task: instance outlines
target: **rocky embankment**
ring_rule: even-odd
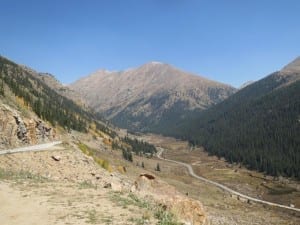
[[[142,197],[152,197],[156,201],[163,205],[167,209],[177,215],[180,221],[184,224],[208,224],[207,217],[202,205],[199,201],[189,198],[176,190],[174,187],[158,179],[154,175],[148,174],[141,174],[134,183],[131,189],[131,191],[137,194]]]
[[[26,170],[31,177],[39,177],[50,181],[49,185],[56,185],[62,182],[71,186],[76,184],[82,187],[94,187],[97,197],[101,193],[105,193],[110,195],[111,191],[118,193],[122,196],[131,195],[138,196],[138,202],[142,202],[146,201],[153,202],[161,206],[162,209],[172,212],[181,223],[186,224],[207,224],[207,218],[202,205],[199,201],[190,199],[189,197],[179,192],[173,187],[162,181],[153,175],[149,174],[140,174],[135,181],[130,179],[124,174],[117,172],[110,172],[102,168],[95,162],[93,158],[82,153],[75,144],[70,143],[69,150],[63,148],[51,151],[35,152],[26,152],[15,154],[4,155],[0,157],[0,171],[15,171],[14,173],[19,173],[23,174]],[[114,213],[115,203],[106,203],[112,204],[110,213],[115,218],[114,221],[121,219]],[[149,224],[157,224],[156,219],[150,216],[153,219],[144,219]],[[97,207],[93,204],[94,210],[101,212],[102,207]],[[124,202],[123,197],[118,197],[120,202]],[[130,200],[126,200],[126,204],[130,204]],[[123,215],[130,215],[128,211]],[[64,209],[66,212],[70,209]],[[134,223],[125,223],[128,224],[136,224]],[[99,199],[94,202],[97,203]]]
[[[21,113],[5,104],[0,104],[0,149],[4,149],[9,148],[16,147],[28,144],[35,144],[54,140],[56,136],[56,133],[54,129],[36,117],[28,118],[21,115]]]

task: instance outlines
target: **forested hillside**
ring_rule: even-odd
[[[33,111],[42,119],[50,122],[54,126],[58,125],[68,130],[71,129],[86,132],[91,122],[95,122],[98,129],[110,133],[114,133],[103,125],[93,119],[94,115],[86,111],[72,101],[54,91],[40,79],[37,78],[36,75],[16,64],[3,57],[0,57],[0,95],[4,96],[11,93],[21,99],[24,105]]]
[[[300,178],[300,71],[291,71],[293,72],[279,71],[243,89],[230,97],[221,103],[185,121],[170,128],[167,134],[189,140],[192,145],[203,145],[209,153],[216,155],[220,157],[225,157],[228,161],[242,163],[252,169],[263,171],[272,175],[280,175]]]

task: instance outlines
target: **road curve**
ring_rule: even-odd
[[[42,144],[30,146],[23,147],[11,149],[5,150],[0,150],[0,155],[16,153],[22,152],[37,151],[45,151],[54,146],[63,143],[60,141],[57,141],[53,142]]]
[[[161,155],[163,153],[164,149],[160,147],[156,148],[159,150],[157,154],[157,156],[158,158],[166,161],[175,163],[183,166],[187,168],[190,175],[193,177],[197,178],[197,179],[213,185],[219,187],[219,188],[232,194],[248,200],[250,201],[268,205],[278,207],[295,211],[300,212],[300,209],[288,206],[270,202],[255,198],[251,197],[236,191],[226,186],[216,182],[210,180],[200,176],[194,173],[193,168],[189,164],[173,160],[163,158]]]

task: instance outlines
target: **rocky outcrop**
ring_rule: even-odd
[[[162,181],[157,179],[154,175],[148,174],[141,174],[135,182],[131,190],[133,192],[143,197],[150,196],[152,197],[161,204],[167,209],[174,213],[179,219],[181,223],[188,224],[199,225],[208,224],[206,215],[203,208],[202,204],[198,201],[191,199],[177,191],[175,188]]]
[[[20,112],[19,112],[4,104],[0,104],[0,149],[2,149],[20,146],[28,144],[34,144],[54,140],[55,138],[55,130],[46,124],[41,120],[37,118],[28,118],[21,116]]]
[[[17,127],[17,138],[23,143],[28,143],[28,131],[24,122],[20,116],[18,115],[14,115],[15,120]]]

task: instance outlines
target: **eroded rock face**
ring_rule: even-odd
[[[162,181],[157,179],[154,175],[148,174],[142,174],[136,179],[135,183],[131,189],[131,191],[136,193],[144,197],[149,195],[162,204],[168,209],[176,215],[177,215],[181,222],[185,224],[201,225],[208,224],[207,218],[203,208],[202,204],[198,201],[191,199],[177,191],[175,188]]]
[[[26,118],[22,117],[18,111],[14,110],[8,106],[4,104],[0,104],[0,149],[16,147],[28,144],[36,144],[41,142],[50,141],[55,139],[55,132],[52,128],[48,126],[42,121],[36,118]]]
[[[11,109],[7,106],[3,105],[0,105],[0,148],[4,148],[11,145],[15,142],[16,142],[17,136],[13,134],[17,134],[17,125],[12,113]]]
[[[14,116],[17,127],[17,138],[23,143],[28,143],[28,135],[27,137],[28,132],[25,124],[21,117],[18,115],[16,115]]]

